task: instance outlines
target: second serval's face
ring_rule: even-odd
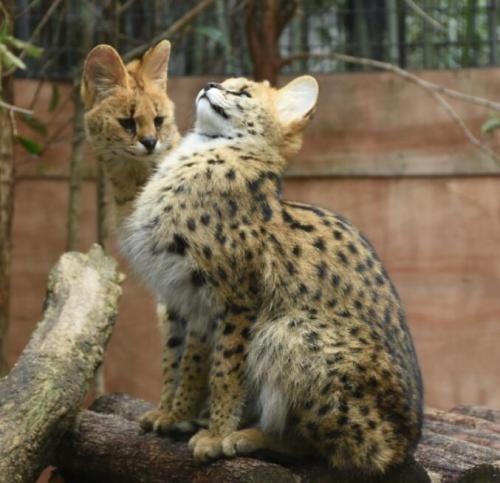
[[[316,105],[318,90],[317,82],[311,76],[301,76],[280,89],[275,89],[267,82],[254,82],[244,78],[230,78],[220,84],[208,83],[199,93],[196,99],[196,131],[210,136],[237,137],[254,137],[254,142],[263,141],[279,150],[287,157],[295,152],[300,145],[302,130],[306,125]]]
[[[87,110],[85,117],[85,123],[89,139],[97,153],[112,157],[121,157],[139,160],[154,160],[172,147],[172,136],[175,131],[174,107],[166,92],[167,76],[167,67],[170,45],[166,42],[162,42],[145,54],[141,60],[131,62],[125,66],[117,53],[110,46],[98,46],[89,54],[85,66],[82,87],[82,93]]]

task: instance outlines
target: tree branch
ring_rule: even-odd
[[[124,61],[129,61],[143,54],[150,46],[155,44],[162,40],[173,36],[190,24],[196,17],[213,4],[215,0],[202,0],[193,8],[176,21],[166,30],[153,37],[150,41],[135,48],[123,55]]]
[[[446,28],[433,18],[427,13],[418,5],[412,0],[405,0],[406,5],[416,14],[422,18],[430,24],[433,28],[442,32],[446,32]]]
[[[116,261],[105,255],[97,244],[86,254],[72,252],[64,254],[50,273],[43,321],[39,323],[28,344],[10,373],[0,384],[0,481],[16,483],[26,483],[35,481],[40,470],[47,465],[49,456],[72,421],[83,400],[96,369],[102,362],[105,348],[114,324],[123,276],[116,271]]]
[[[443,97],[443,95],[459,100],[489,108],[496,111],[500,111],[500,103],[495,102],[484,98],[462,93],[428,81],[421,78],[399,67],[392,64],[372,59],[358,57],[337,53],[320,54],[298,53],[282,60],[281,68],[299,60],[314,58],[323,59],[328,58],[354,64],[377,68],[394,73],[400,77],[421,87],[432,95],[443,109],[462,130],[469,141],[476,147],[482,151],[492,159],[500,166],[500,157],[489,148],[476,137],[472,133],[457,113]]]
[[[81,413],[56,450],[54,462],[63,476],[73,483],[88,481],[111,481],[118,483],[133,481],[146,481],[153,483],[166,481],[207,483],[215,481],[219,483],[234,482],[287,482],[303,483],[315,481],[334,481],[338,483],[359,483],[360,479],[353,475],[338,475],[320,462],[303,461],[262,453],[249,457],[240,457],[230,460],[222,459],[207,465],[196,464],[185,443],[151,433],[142,433],[137,422],[143,413],[153,408],[152,404],[125,395],[111,394],[98,399],[89,410]],[[428,472],[436,482],[467,481],[496,482],[499,474],[500,448],[500,429],[498,425],[490,421],[458,413],[427,409],[424,420],[424,433],[413,460],[378,479],[362,479],[366,483],[429,483]],[[471,408],[469,412],[478,413]]]
[[[22,108],[5,102],[1,100],[0,101],[0,107],[4,108],[10,111],[21,113],[30,116],[34,115],[32,110]]]

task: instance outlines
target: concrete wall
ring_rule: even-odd
[[[321,99],[317,114],[307,133],[303,152],[291,165],[285,184],[285,198],[314,203],[341,213],[351,219],[371,239],[393,278],[405,304],[424,374],[427,404],[444,408],[463,403],[500,406],[500,388],[498,379],[500,331],[500,259],[498,252],[500,237],[500,179],[495,165],[467,143],[462,134],[428,96],[417,88],[384,74],[343,74],[320,78]],[[67,197],[67,173],[69,149],[71,106],[68,102],[50,125],[50,132],[62,129],[59,142],[52,145],[41,160],[33,160],[19,153],[14,228],[12,323],[9,338],[9,360],[13,363],[25,344],[40,315],[48,271],[64,249]],[[106,374],[109,391],[123,391],[155,401],[159,393],[161,344],[156,326],[153,297],[121,261],[123,268],[129,274],[121,304],[120,316],[106,357]],[[463,91],[498,99],[500,69],[422,73],[428,78]],[[172,78],[169,85],[170,93],[176,103],[179,123],[184,130],[192,120],[192,101],[197,91],[208,79]],[[95,238],[95,187],[92,177],[94,169],[90,156],[84,172],[90,178],[83,184],[81,249],[86,250]],[[484,110],[456,102],[455,106],[476,133],[488,114]],[[19,105],[28,105],[36,87],[31,82],[19,81],[17,92]],[[48,118],[54,115],[43,110],[50,96],[50,86],[44,86],[39,95],[39,116]],[[60,94],[63,101],[69,89],[65,86]],[[486,140],[494,147],[495,138]]]

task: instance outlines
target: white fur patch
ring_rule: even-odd
[[[259,426],[267,433],[281,434],[284,430],[288,413],[288,401],[281,388],[267,381],[265,381],[260,389],[259,402],[261,412]]]
[[[135,210],[123,224],[121,240],[121,247],[135,269],[151,287],[157,296],[158,301],[166,304],[169,309],[173,310],[188,321],[190,329],[206,332],[209,322],[215,319],[220,312],[214,292],[209,286],[195,287],[192,282],[192,272],[198,268],[193,258],[188,254],[182,256],[165,250],[155,251],[151,231],[145,228],[158,211],[158,200],[161,196],[161,188],[169,183],[169,178],[181,156],[188,156],[195,151],[226,143],[228,139],[212,139],[192,132],[185,137],[178,148],[161,161],[158,169],[147,184],[136,202]]]
[[[192,284],[191,275],[196,266],[193,259],[187,255],[182,256],[164,251],[156,255],[152,254],[152,242],[147,232],[143,229],[134,227],[134,215],[131,221],[132,226],[127,229],[128,236],[122,241],[122,248],[128,257],[136,271],[142,275],[157,295],[158,300],[166,304],[168,308],[173,310],[188,321],[191,328],[200,332],[206,332],[208,323],[216,317],[219,312],[215,302],[215,298],[211,289],[206,286],[202,287],[196,287]]]

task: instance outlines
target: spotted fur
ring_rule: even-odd
[[[197,97],[197,118],[194,131],[162,163],[141,194],[127,225],[123,248],[134,265],[164,302],[186,320],[196,320],[196,329],[210,349],[210,358],[187,361],[186,370],[193,370],[209,364],[210,426],[190,439],[195,457],[200,460],[249,452],[261,448],[271,448],[294,454],[319,454],[335,467],[376,474],[404,461],[417,445],[421,430],[422,388],[418,363],[398,294],[370,243],[344,217],[310,205],[281,200],[280,180],[288,159],[299,150],[303,131],[316,105],[317,83],[313,78],[304,75],[279,90],[244,79],[230,79],[221,84],[208,84]],[[258,415],[255,428],[242,429],[252,413]],[[291,447],[291,441],[301,441],[301,449]]]
[[[98,45],[87,55],[82,78],[82,96],[86,110],[85,117],[85,124],[88,140],[104,166],[112,193],[113,205],[118,224],[130,213],[137,193],[150,176],[155,166],[180,140],[174,117],[174,106],[167,94],[167,67],[170,50],[170,42],[163,41],[145,53],[142,59],[133,61],[125,65],[119,55],[110,45]]]
[[[169,41],[163,41],[144,54],[143,58],[124,65],[119,55],[111,46],[99,45],[91,51],[86,59],[82,80],[82,95],[86,110],[85,125],[88,139],[104,169],[118,232],[118,237],[122,237],[122,222],[131,211],[139,192],[150,177],[160,160],[179,143],[179,135],[174,117],[174,106],[167,93],[167,67],[170,50]],[[198,415],[200,405],[206,391],[206,367],[193,371],[186,361],[198,358],[206,352],[206,343],[197,333],[195,329],[197,318],[193,316],[193,327],[188,328],[184,315],[159,303],[158,316],[164,339],[162,392],[158,408],[144,415],[141,423],[144,428],[160,431],[171,428],[173,422],[181,426],[174,428],[180,431],[188,431],[199,426],[193,422]],[[183,304],[189,303],[189,289],[192,283],[190,278],[186,283]],[[172,260],[172,270],[183,266],[184,259]]]

